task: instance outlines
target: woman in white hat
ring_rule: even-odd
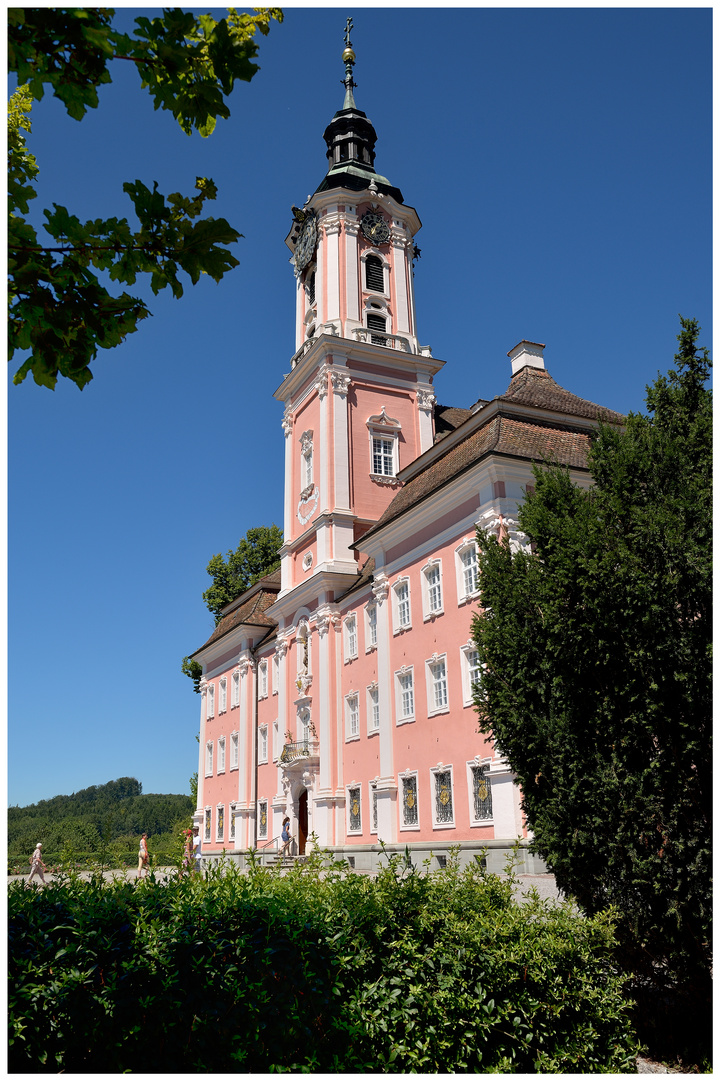
[[[42,860],[42,844],[38,842],[30,858],[31,868],[28,880],[28,884],[32,879],[36,873],[44,884],[45,882],[44,873],[46,867]]]

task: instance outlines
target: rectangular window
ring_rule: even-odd
[[[239,768],[239,734],[235,732],[230,735],[230,770]]]
[[[461,580],[462,594],[465,598],[475,593],[478,588],[478,560],[475,545],[464,547],[460,552],[461,572]]]
[[[393,458],[394,456],[394,439],[373,435],[372,440],[373,475],[391,476],[395,475]]]
[[[347,696],[346,701],[347,738],[355,738],[359,736],[359,717],[358,696],[355,692]]]
[[[217,773],[225,773],[225,737],[223,737],[218,740],[218,752]]]
[[[225,713],[227,709],[227,682],[226,678],[222,678],[220,681],[219,713]]]
[[[344,623],[345,635],[345,648],[346,650],[345,659],[349,660],[357,657],[358,652],[357,647],[357,627],[356,616],[354,615],[347,618]]]
[[[453,824],[454,818],[453,810],[452,781],[451,770],[434,772],[435,790],[435,820],[437,824]]]
[[[234,672],[232,676],[231,704],[231,708],[239,706],[239,691],[240,677],[239,672]]]
[[[484,821],[492,819],[493,814],[491,786],[489,776],[489,764],[477,766],[471,766],[471,776],[473,788],[473,797],[472,801],[474,821]]]
[[[413,672],[412,671],[402,672],[397,674],[399,697],[399,716],[402,720],[414,718],[414,701]]]
[[[402,777],[402,818],[404,826],[417,826],[419,821],[418,812],[418,801],[417,780],[416,776]]]
[[[350,787],[348,791],[349,817],[349,832],[360,832],[362,828],[361,825],[361,791],[360,787]]]
[[[224,806],[220,805],[217,808],[217,840],[222,841],[224,836]]]
[[[259,665],[259,698],[265,698],[268,694],[268,671],[267,660],[262,660]]]
[[[258,757],[259,763],[265,763],[268,759],[268,730],[267,725],[264,725],[259,728],[259,734]]]
[[[471,690],[480,682],[481,673],[480,668],[479,655],[477,650],[470,650],[467,655],[469,682]]]
[[[230,804],[229,809],[229,840],[234,841],[235,839],[236,827],[235,829],[236,824],[235,813],[234,815],[235,804]]]
[[[380,726],[380,718],[379,693],[377,683],[368,688],[368,728],[370,732],[377,731]]]
[[[204,840],[208,842],[211,840],[211,808],[206,806],[205,810],[204,825]]]
[[[410,607],[410,594],[408,581],[404,580],[395,585],[394,589],[396,613],[396,629],[403,629],[410,626],[411,622]]]
[[[441,573],[440,564],[436,563],[428,568],[425,572],[426,586],[426,598],[427,602],[426,606],[428,614],[436,614],[442,611]]]
[[[367,617],[367,648],[370,649],[377,646],[377,604],[371,604],[366,607]]]
[[[431,680],[431,707],[432,711],[439,711],[447,708],[448,704],[448,696],[445,658],[429,664]]]
[[[267,839],[268,833],[268,805],[267,800],[263,800],[258,803],[258,833],[259,839]]]
[[[207,688],[207,695],[206,699],[207,705],[207,718],[210,719],[215,715],[215,689],[214,684],[209,684]]]
[[[212,776],[213,764],[213,741],[206,742],[205,769],[205,776]]]
[[[273,694],[278,694],[280,681],[280,672],[279,674],[280,662],[277,653],[273,658]]]
[[[463,679],[463,688],[464,706],[472,705],[474,689],[480,682],[481,676],[481,670],[478,651],[470,640],[461,649],[461,660]]]

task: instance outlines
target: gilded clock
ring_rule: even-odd
[[[360,223],[361,229],[365,237],[373,244],[377,246],[387,243],[391,237],[390,229],[386,221],[381,214],[375,211],[369,210],[363,216]]]
[[[314,253],[318,239],[317,220],[315,212],[311,210],[306,215],[295,248],[294,259],[297,270],[302,271],[309,263]]]

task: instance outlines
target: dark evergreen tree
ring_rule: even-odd
[[[483,672],[478,694],[481,731],[491,733],[518,776],[534,846],[555,873],[559,886],[591,914],[613,903],[619,911],[619,955],[659,1016],[666,1016],[659,1001],[692,1002],[685,1033],[692,1038],[690,1020],[706,1021],[710,999],[711,875],[711,458],[712,414],[708,351],[697,348],[698,323],[683,319],[675,368],[647,389],[648,415],[629,414],[625,427],[603,425],[592,445],[590,467],[595,486],[588,492],[574,486],[564,468],[537,468],[535,489],[519,511],[520,526],[533,543],[533,552],[511,552],[507,543],[479,534],[482,609],[473,626]],[[655,987],[663,987],[664,999],[649,997]]]

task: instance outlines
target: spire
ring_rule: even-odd
[[[342,57],[345,64],[345,78],[343,82],[346,88],[343,110],[352,109],[356,109],[353,93],[353,89],[357,84],[354,82],[352,72],[356,57],[351,45],[350,32],[353,26],[353,20],[349,16],[346,23],[345,38],[345,47]]]
[[[328,173],[317,190],[318,192],[336,188],[345,188],[358,191],[372,186],[374,194],[391,194],[399,203],[403,202],[402,194],[387,179],[376,172],[374,167],[376,135],[375,129],[364,113],[356,107],[353,91],[357,85],[353,77],[353,70],[356,60],[350,37],[354,21],[349,17],[346,21],[344,38],[345,46],[342,56],[345,67],[345,76],[342,82],[345,87],[344,107],[336,113],[324,133],[329,164]]]

